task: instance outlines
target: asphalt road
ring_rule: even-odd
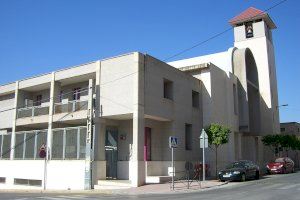
[[[84,193],[80,194],[70,193],[63,193],[59,194],[53,193],[14,193],[0,192],[0,199],[21,200],[30,200],[28,199],[37,200],[71,200],[77,199],[88,200],[97,199],[101,200],[106,199],[144,199],[165,200],[169,199],[176,200],[181,200],[185,199],[192,200],[196,199],[205,200],[259,200],[300,200],[300,172],[292,174],[268,176],[257,181],[255,180],[242,183],[236,182],[232,183],[216,188],[203,191],[195,191],[191,190],[183,193],[178,191],[168,194],[156,194],[134,195],[115,195],[117,194],[109,195],[92,193]]]

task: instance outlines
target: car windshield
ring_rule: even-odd
[[[278,158],[274,161],[277,162],[284,162],[284,158]]]
[[[236,162],[232,163],[228,165],[227,165],[226,169],[237,168],[242,168],[246,165],[245,164],[244,162]]]

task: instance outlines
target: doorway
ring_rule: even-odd
[[[106,179],[117,179],[117,171],[118,153],[118,133],[117,129],[111,128],[113,129],[108,129],[106,130],[105,145],[106,166]]]
[[[151,128],[147,127],[145,127],[145,131],[144,144],[144,161],[151,161]]]

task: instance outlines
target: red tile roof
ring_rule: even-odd
[[[229,23],[233,25],[234,24],[252,19],[253,18],[262,17],[266,15],[267,13],[258,9],[254,8],[255,7],[251,7],[249,8],[240,14],[236,16],[229,21]]]

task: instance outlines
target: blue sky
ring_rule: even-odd
[[[134,51],[146,53],[163,60],[180,51],[208,38],[217,33],[229,28],[228,20],[251,6],[264,10],[280,1],[272,0],[200,0],[153,0],[149,1],[141,0],[116,1],[86,0],[50,0],[46,1],[32,0],[0,0],[0,85],[31,76],[103,58]],[[300,91],[299,87],[300,73],[299,49],[300,41],[300,1],[294,0],[289,0],[268,12],[278,27],[273,33],[276,59],[279,96],[279,104],[289,103],[289,107],[280,107],[280,117],[282,122],[293,121],[300,121]],[[175,60],[183,58],[208,54],[226,50],[233,45],[233,32],[229,31],[225,34],[176,58]]]

